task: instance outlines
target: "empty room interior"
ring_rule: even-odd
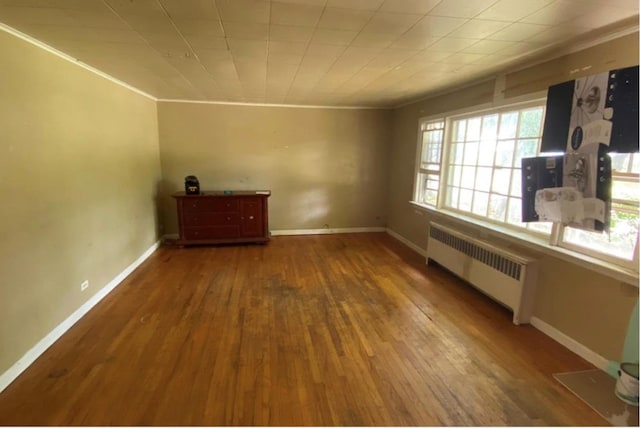
[[[640,156],[638,148],[638,1],[629,0],[0,0],[0,225],[0,425],[218,425],[428,426],[638,425],[638,224]]]

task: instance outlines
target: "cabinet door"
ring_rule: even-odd
[[[264,219],[263,214],[263,206],[261,198],[250,198],[242,200],[240,205],[241,209],[241,233],[242,237],[260,237],[265,235],[263,223]]]

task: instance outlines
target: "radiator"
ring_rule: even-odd
[[[528,323],[532,315],[534,300],[534,293],[537,280],[537,261],[514,253],[510,250],[500,248],[478,239],[433,222],[431,222],[430,227],[427,254],[427,263],[434,261],[451,272],[469,283],[484,293],[513,311],[513,324]]]

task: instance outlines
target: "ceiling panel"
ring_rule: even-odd
[[[331,29],[323,28],[316,28],[312,38],[312,42],[320,43],[340,45],[349,45],[358,34],[358,31],[346,30]]]
[[[446,37],[441,39],[429,46],[426,50],[429,51],[438,51],[455,53],[478,43],[478,40],[474,39]]]
[[[465,18],[472,18],[488,8],[496,2],[496,0],[477,0],[473,1],[465,0],[443,0],[438,2],[436,6],[429,11],[429,15]]]
[[[356,10],[326,7],[318,23],[318,28],[323,28],[345,30],[360,31],[369,21],[373,17],[374,13],[366,10]]]
[[[215,2],[208,0],[194,0],[186,1],[164,0],[160,0],[161,5],[172,18],[194,19],[203,20],[219,20],[220,18]]]
[[[229,38],[253,40],[266,41],[269,39],[269,24],[242,22],[226,22],[224,25],[224,30],[221,25],[221,35]]]
[[[153,16],[164,15],[164,10],[161,3],[156,0],[105,0],[105,4],[109,6],[119,14],[126,15],[140,15]]]
[[[471,19],[460,26],[448,34],[451,37],[482,39],[487,37],[501,30],[510,25],[510,22],[497,21],[478,19]]]
[[[499,0],[477,16],[477,18],[484,19],[505,21],[512,22],[517,21],[541,9],[552,2],[554,0],[528,0],[524,1],[520,0]]]
[[[340,8],[360,10],[371,11],[375,11],[379,9],[384,0],[327,0],[326,6],[330,8]]]
[[[271,23],[281,25],[310,26],[315,26],[322,14],[324,8],[321,6],[313,5],[282,3],[274,2],[271,7]]]
[[[550,29],[550,26],[522,23],[518,22],[509,25],[503,29],[492,34],[487,38],[492,40],[513,41],[513,42],[522,41],[541,33]]]
[[[385,0],[379,11],[382,12],[408,13],[413,14],[425,14],[433,9],[441,0]]]
[[[598,7],[597,3],[586,0],[578,3],[574,0],[557,0],[537,11],[521,19],[520,22],[533,24],[550,25],[555,25],[570,21],[578,17],[588,13],[597,11]]]
[[[513,46],[516,42],[509,41],[491,40],[481,40],[468,47],[462,50],[463,52],[468,53],[485,54],[486,55],[495,53]]]
[[[528,59],[574,46],[578,41],[608,34],[627,34],[638,29],[638,1],[632,0],[359,0],[0,0],[0,22],[159,98],[260,103],[258,102],[389,106],[470,80],[485,78],[508,65],[515,66]]]
[[[197,35],[216,38],[225,36],[221,23],[221,21],[217,20],[195,19],[181,18],[176,18],[171,20],[183,35]],[[261,25],[260,23],[255,25]]]
[[[270,21],[270,9],[271,5],[269,1],[261,0],[216,0],[215,3],[220,17],[223,21],[238,22],[245,22],[264,23],[268,24]]]

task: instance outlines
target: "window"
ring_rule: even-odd
[[[440,187],[440,171],[444,132],[444,120],[438,120],[436,121],[422,122],[420,125],[419,148],[418,159],[420,159],[417,169],[414,198],[419,203],[431,206],[436,206]]]
[[[536,156],[539,152],[544,114],[544,105],[534,105],[522,109],[488,113],[483,115],[471,115],[450,120],[451,131],[446,164],[447,177],[444,195],[443,207],[468,214],[497,223],[505,223],[513,227],[528,228],[549,233],[552,225],[544,223],[521,223],[521,158]]]
[[[456,213],[547,239],[549,244],[596,257],[637,271],[640,215],[640,154],[611,154],[613,174],[611,224],[609,233],[598,233],[547,222],[522,223],[521,158],[538,156],[545,113],[545,99],[532,102],[493,110],[421,121],[419,129],[414,203],[439,209],[450,214]]]
[[[611,153],[613,183],[612,188],[612,202],[610,228],[609,233],[598,233],[567,227],[563,227],[559,245],[564,247],[594,255],[614,262],[618,259],[628,262],[622,264],[637,265],[637,253],[638,229],[640,221],[639,209],[640,205],[640,154],[623,154]]]

